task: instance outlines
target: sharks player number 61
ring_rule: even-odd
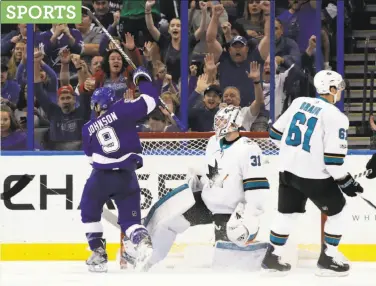
[[[157,89],[152,85],[150,76],[147,71],[139,67],[133,74],[134,83],[139,86],[141,96],[137,99],[129,102],[122,100],[115,102],[115,92],[107,87],[100,88],[94,91],[91,100],[91,108],[96,112],[96,117],[85,124],[82,131],[83,135],[83,146],[85,154],[89,157],[93,170],[85,185],[80,204],[82,221],[86,229],[86,234],[92,254],[87,263],[90,271],[97,272],[107,272],[107,261],[106,244],[103,235],[103,228],[100,221],[103,207],[107,200],[113,199],[117,206],[119,214],[118,222],[122,231],[131,242],[136,245],[137,255],[135,262],[135,268],[142,271],[152,255],[152,245],[150,237],[145,227],[141,225],[140,209],[141,193],[135,170],[142,167],[143,161],[140,155],[142,150],[136,127],[136,121],[146,116],[157,106],[159,93]]]
[[[302,97],[295,99],[287,110],[274,124],[270,132],[270,138],[281,141],[280,152],[280,168],[278,198],[278,213],[271,228],[270,237],[270,244],[262,264],[263,268],[269,271],[280,271],[286,273],[290,270],[291,266],[281,260],[285,245],[294,224],[298,217],[304,213],[307,199],[311,200],[327,217],[324,230],[324,241],[317,265],[319,269],[317,276],[344,276],[348,274],[350,265],[337,249],[347,222],[343,210],[347,204],[343,193],[351,197],[363,192],[363,188],[354,179],[343,166],[347,151],[347,132],[349,125],[349,120],[334,104],[341,99],[341,93],[345,86],[341,75],[333,71],[319,71],[314,78],[314,85],[320,97],[316,98]]]

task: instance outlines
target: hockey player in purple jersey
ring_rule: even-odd
[[[141,155],[141,145],[136,128],[136,122],[154,110],[158,102],[158,89],[153,86],[151,77],[145,69],[141,67],[134,72],[133,80],[135,85],[139,85],[140,97],[131,101],[122,100],[115,102],[115,92],[107,87],[100,88],[94,91],[91,100],[91,107],[98,116],[84,125],[83,130],[83,145],[85,154],[89,157],[93,170],[85,185],[80,204],[81,208],[81,217],[86,229],[86,234],[92,254],[86,262],[91,272],[107,272],[107,258],[106,247],[101,220],[102,208],[107,200],[113,199],[118,209],[118,223],[128,239],[137,245],[137,254],[135,269],[139,271],[146,271],[145,267],[152,254],[152,245],[150,237],[145,227],[141,225],[140,207],[141,193],[135,170],[142,167],[143,161]]]

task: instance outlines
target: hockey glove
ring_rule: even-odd
[[[152,78],[149,73],[149,72],[146,68],[141,66],[142,67],[138,67],[134,72],[133,77],[133,83],[137,86],[139,82],[139,81],[144,80],[149,81],[147,82],[152,82]]]
[[[357,193],[363,193],[363,187],[356,181],[353,178],[349,173],[347,176],[341,179],[337,180],[336,181],[338,185],[342,191],[344,193],[348,196],[353,197],[357,196]]]
[[[369,180],[370,179],[376,178],[376,155],[375,153],[367,164],[366,166],[367,170],[372,170],[372,172],[366,176]]]

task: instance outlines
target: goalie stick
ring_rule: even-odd
[[[86,10],[89,16],[101,29],[115,46],[116,48],[119,52],[133,69],[134,71],[137,67],[136,66],[130,58],[118,44],[112,36],[108,31],[91,11],[88,7],[84,6],[81,7]],[[179,129],[184,132],[188,131],[188,129],[172,111],[170,111],[166,104],[162,99],[163,98],[159,97],[160,103],[164,109],[166,109],[172,118],[176,123]]]
[[[366,170],[358,174],[354,175],[354,180],[358,178],[365,177],[372,173],[372,171],[373,170],[370,169]],[[364,198],[362,194],[358,194],[358,196],[364,200],[368,205],[375,209],[376,209],[376,205],[372,203],[372,202],[365,198]]]

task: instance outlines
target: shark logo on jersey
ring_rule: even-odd
[[[210,174],[206,174],[206,175],[210,182],[210,187],[212,187],[219,175],[219,170],[222,170],[218,167],[218,163],[216,159],[215,158],[215,162],[214,167],[210,165],[208,165],[209,173]]]
[[[214,167],[210,165],[208,165],[209,170],[209,174],[206,174],[206,175],[209,179],[210,180],[214,180],[219,174],[220,167],[219,169],[218,164],[218,163],[216,159],[215,158],[215,162]]]

